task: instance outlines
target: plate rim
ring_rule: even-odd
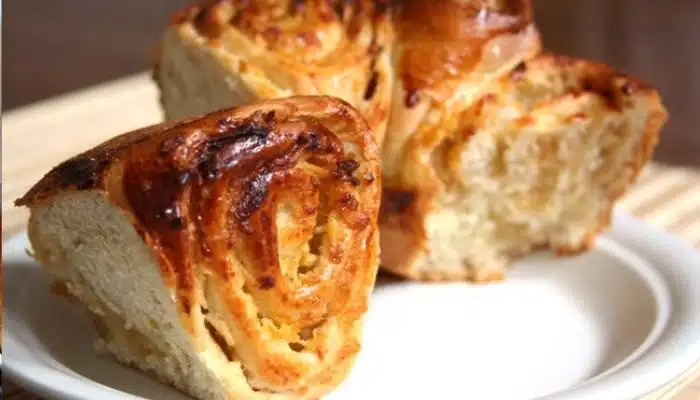
[[[653,343],[635,359],[619,368],[613,366],[613,373],[597,376],[570,388],[541,397],[550,400],[597,399],[608,398],[618,400],[621,394],[633,398],[640,398],[652,394],[677,380],[696,367],[700,362],[700,325],[695,325],[697,336],[685,351],[659,356],[654,349],[659,343],[668,342],[681,333],[669,331],[669,326],[665,326],[663,330]],[[687,295],[694,291],[693,305],[700,309],[700,252],[686,244],[678,238],[654,225],[617,210],[613,213],[613,222],[610,229],[600,235],[620,245],[652,266],[654,270],[662,273],[663,282],[672,295],[669,320],[675,315],[679,293]],[[77,376],[58,370],[50,364],[39,360],[28,364],[12,358],[4,351],[2,368],[9,378],[28,391],[42,395],[64,399],[92,400],[86,395],[81,395],[80,388],[72,391],[53,385],[45,378],[38,376],[38,371],[33,374],[24,371],[30,365],[40,365],[42,371],[50,370],[83,385],[89,385],[104,392],[105,395],[118,395],[120,399],[139,400],[143,398],[106,385],[81,375]],[[630,385],[640,380],[628,376],[636,370],[635,364],[640,360],[659,358],[664,362],[649,371],[649,367],[638,372],[645,373],[644,380],[649,385]],[[671,284],[667,276],[672,273],[689,276],[693,279],[684,282],[697,290],[681,290],[678,285]],[[3,248],[12,242],[26,240],[26,229],[22,229],[3,240]],[[655,263],[649,255],[664,256],[674,255],[677,260],[664,264]],[[21,337],[16,339],[10,333],[5,345],[6,350],[9,343],[22,343]],[[6,322],[3,327],[3,335],[9,331]],[[607,393],[601,393],[601,388],[607,388]],[[675,318],[672,322],[683,325]],[[608,392],[614,388],[612,395]],[[662,337],[670,335],[670,339]],[[653,247],[650,242],[656,243]]]

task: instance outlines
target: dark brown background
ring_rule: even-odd
[[[656,155],[657,159],[675,164],[700,166],[700,0],[535,0],[536,17],[547,48],[558,52],[600,60],[639,76],[660,89],[672,117],[663,133]],[[144,70],[149,67],[149,51],[160,35],[170,11],[189,1],[185,0],[5,0],[3,14],[3,109],[10,109],[54,95]]]

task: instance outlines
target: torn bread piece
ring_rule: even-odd
[[[518,65],[505,76],[493,82],[471,106],[440,118],[423,120],[391,158],[390,173],[385,173],[383,201],[380,216],[383,268],[413,279],[444,280],[463,279],[481,282],[502,279],[508,266],[516,259],[536,249],[549,248],[559,254],[575,254],[591,247],[597,234],[608,227],[614,204],[634,180],[651,155],[667,115],[658,93],[636,78],[620,74],[606,65],[545,53]]]

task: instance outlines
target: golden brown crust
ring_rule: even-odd
[[[530,0],[483,1],[463,1],[453,0],[430,2],[415,0],[401,2],[397,15],[397,40],[402,49],[397,72],[407,93],[405,100],[406,106],[411,107],[417,99],[420,90],[433,87],[472,71],[483,58],[486,43],[500,36],[522,34],[533,24]]]
[[[337,98],[301,97],[267,101],[218,112],[182,122],[158,125],[119,136],[56,167],[16,203],[34,209],[65,194],[84,190],[99,191],[130,215],[137,231],[158,256],[166,284],[175,288],[183,325],[191,332],[195,315],[201,315],[198,288],[199,267],[214,275],[217,289],[235,323],[244,328],[244,339],[238,338],[235,347],[253,389],[304,394],[322,382],[336,382],[348,371],[335,371],[333,365],[347,366],[359,349],[358,324],[367,307],[367,299],[374,282],[378,260],[377,217],[381,192],[378,150],[370,128],[353,108]],[[302,353],[294,357],[275,351],[268,352],[266,341],[278,334],[281,326],[298,348],[314,349],[318,365],[304,361]],[[241,297],[229,288],[235,278],[243,276],[246,295]],[[290,250],[301,255],[288,260]]]

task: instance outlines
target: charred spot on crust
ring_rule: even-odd
[[[416,90],[410,90],[406,93],[405,102],[406,107],[411,108],[418,104],[420,100],[420,95],[418,91]]]
[[[220,135],[208,140],[198,166],[199,171],[204,179],[211,180],[220,177],[222,170],[235,163],[247,153],[265,144],[272,127],[264,122],[264,117],[259,113],[254,113],[251,117],[240,123],[233,122],[229,117],[217,121],[217,130]],[[222,152],[224,148],[228,149]]]
[[[405,190],[385,189],[382,194],[381,213],[400,214],[407,212],[413,207],[417,199],[416,193],[413,191]]]
[[[262,118],[264,122],[268,124],[272,124],[274,123],[276,114],[274,110],[272,110],[263,114]]]
[[[175,168],[164,171],[157,169],[149,170],[141,163],[134,163],[125,167],[124,187],[125,193],[131,204],[138,205],[134,210],[139,219],[145,224],[163,232],[173,232],[183,229],[186,223],[180,203],[180,193],[183,186],[190,180],[190,172],[179,170]]]
[[[318,133],[314,132],[309,132],[308,134],[302,133],[297,137],[296,141],[298,145],[302,146],[306,146],[307,149],[313,152],[320,151],[322,146],[321,139]],[[327,148],[323,150],[329,151],[333,151]]]
[[[370,79],[366,88],[364,95],[364,100],[366,101],[371,100],[374,95],[376,92],[378,84],[379,76],[377,72],[373,71]]]
[[[359,164],[356,160],[349,159],[337,161],[335,170],[333,171],[333,175],[337,178],[343,181],[347,181],[356,186],[360,183],[358,178],[353,175],[355,171],[359,168]]]
[[[85,190],[95,188],[99,183],[104,169],[109,165],[113,152],[108,152],[95,156],[88,156],[72,159],[62,163],[53,170],[57,181],[60,185],[75,186],[77,190]]]
[[[342,160],[337,163],[338,168],[344,173],[347,175],[349,175],[353,173],[359,168],[359,164],[357,161],[350,159],[346,160]]]
[[[227,133],[231,136],[224,137],[221,141],[234,140],[247,137],[255,137],[260,139],[264,139],[267,137],[271,130],[269,127],[253,123],[254,124],[246,124],[239,128],[235,132]]]
[[[315,133],[311,133],[309,136],[309,149],[313,151],[318,150],[320,147],[320,140],[319,136]]]
[[[236,207],[234,214],[237,220],[240,222],[246,221],[260,206],[264,201],[267,195],[270,181],[271,181],[272,174],[268,172],[261,172],[246,182],[242,198]]]
[[[267,290],[274,288],[276,281],[275,283],[275,278],[272,276],[267,275],[260,278],[259,277],[258,284],[260,288],[260,289]]]
[[[274,127],[275,112],[271,111],[264,113],[260,111],[256,111],[243,121],[234,121],[228,116],[217,121],[217,132],[223,135],[220,139],[228,139],[249,136],[255,136],[266,137]]]
[[[156,219],[164,219],[172,229],[181,229],[186,225],[180,211],[180,208],[176,205],[172,205],[171,207],[167,207],[161,212],[156,214]]]
[[[620,103],[617,98],[615,93],[614,92],[611,88],[604,88],[606,89],[602,89],[599,93],[606,102],[611,109],[614,109],[619,110],[621,107]]]
[[[605,74],[598,76],[589,76],[582,79],[581,88],[585,91],[594,93],[601,97],[609,108],[616,111],[621,111],[622,107],[622,100],[618,95],[615,90],[613,81],[613,77]]]
[[[340,200],[340,204],[342,209],[346,210],[350,210],[352,211],[357,210],[359,204],[358,203],[357,199],[350,193],[345,193],[341,196]]]
[[[204,179],[209,180],[213,180],[220,176],[220,171],[213,162],[210,162],[211,159],[209,159],[200,164],[200,170]]]

